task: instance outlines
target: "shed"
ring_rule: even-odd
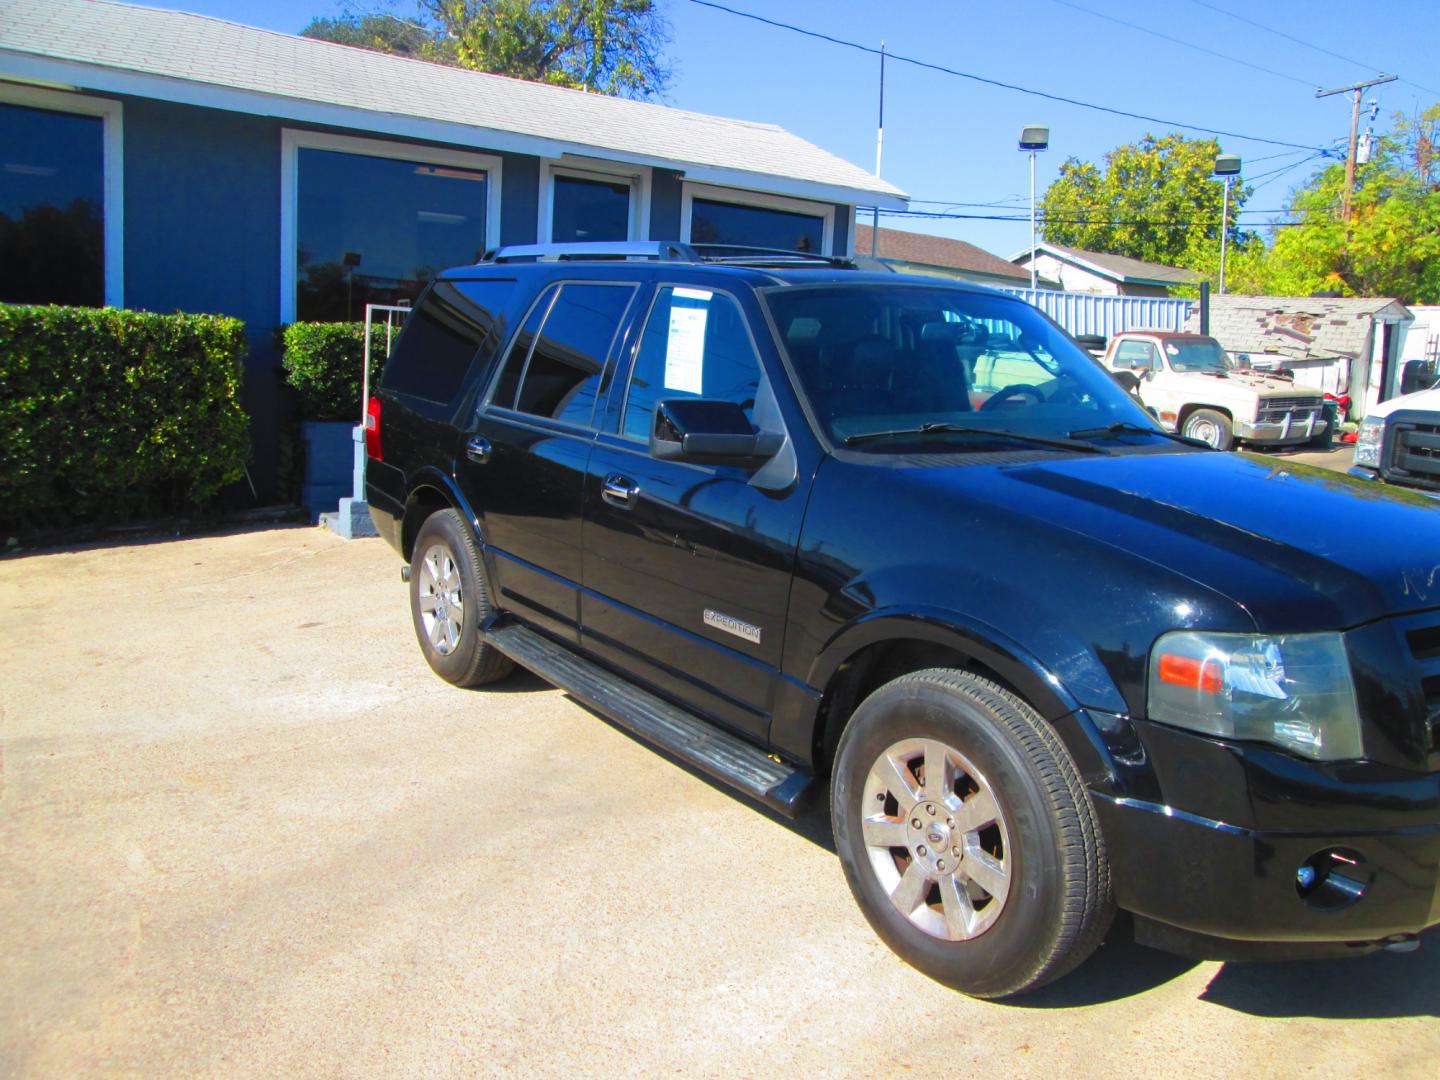
[[[1404,304],[1392,298],[1306,298],[1226,294],[1210,298],[1210,332],[1230,353],[1273,357],[1294,371],[1297,383],[1352,396],[1352,415],[1359,418],[1377,403],[1398,394],[1403,338],[1414,316]],[[1190,315],[1185,329],[1199,332],[1199,309]]]
[[[1059,288],[1069,292],[1132,296],[1167,297],[1174,286],[1200,283],[1202,276],[1193,271],[1112,254],[1080,250],[1042,241],[1036,245],[1033,256],[1038,277],[1058,284]],[[1011,256],[1010,262],[1024,269],[1028,275],[1033,253],[1028,249]]]

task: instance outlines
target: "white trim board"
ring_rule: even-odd
[[[684,181],[682,185],[681,212],[681,242],[691,242],[693,202],[695,198],[736,205],[776,210],[819,218],[822,223],[822,251],[817,254],[833,255],[835,205],[778,196]]]
[[[280,323],[287,324],[295,320],[297,279],[298,153],[300,149],[327,150],[434,165],[481,170],[486,173],[486,216],[484,245],[487,250],[499,246],[502,178],[502,160],[496,156],[441,149],[422,145],[286,128],[282,130],[281,146],[280,285]]]
[[[124,209],[123,105],[119,101],[93,97],[71,92],[0,82],[0,103],[102,118],[102,155],[103,298],[105,306],[124,307]]]

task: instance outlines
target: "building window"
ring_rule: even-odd
[[[553,178],[553,193],[551,234],[553,242],[625,241],[630,235],[631,185],[628,180],[595,179],[577,176],[557,175]]]
[[[683,200],[683,240],[698,244],[708,244],[774,248],[816,254],[829,254],[831,250],[834,215],[834,207],[778,196],[769,196],[698,185],[686,185]]]
[[[285,135],[283,212],[282,321],[360,321],[367,303],[392,304],[416,299],[424,286],[444,268],[475,263],[495,240],[499,164],[494,159],[379,141],[287,131]]]
[[[120,303],[119,176],[119,103],[15,86],[0,91],[0,302],[92,306]]]

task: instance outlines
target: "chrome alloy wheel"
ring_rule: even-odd
[[[463,626],[463,602],[460,571],[453,555],[447,546],[437,543],[426,549],[420,568],[418,591],[419,604],[424,630],[430,643],[439,655],[450,655],[459,644]]]
[[[871,868],[896,909],[916,927],[942,940],[961,941],[975,938],[990,928],[1002,913],[1010,887],[1013,867],[1008,824],[988,780],[959,752],[939,740],[915,738],[893,743],[875,762],[866,777],[862,806],[862,830]]]

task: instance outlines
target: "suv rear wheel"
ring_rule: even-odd
[[[832,786],[832,816],[837,847],[852,893],[879,936],[906,961],[933,978],[978,997],[1005,997],[1031,989],[1071,971],[1093,951],[1107,931],[1114,909],[1104,848],[1090,803],[1069,754],[1043,719],[1022,700],[995,684],[963,671],[935,669],[908,675],[883,686],[861,704],[841,737]]]
[[[513,671],[513,662],[484,641],[480,628],[493,610],[478,550],[468,526],[453,509],[434,512],[421,526],[412,553],[410,579],[411,609],[416,635],[427,662],[439,676],[452,684],[469,687],[496,681]]]

